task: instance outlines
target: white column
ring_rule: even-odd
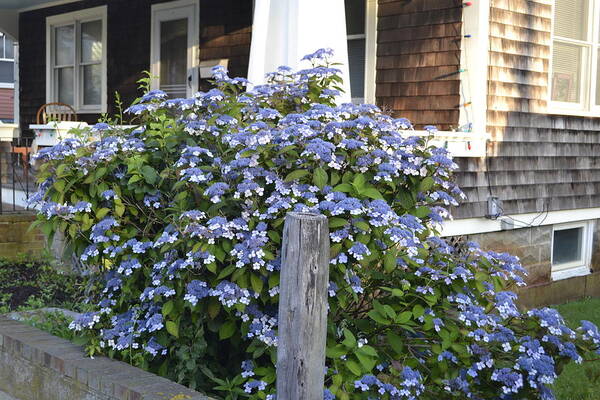
[[[18,42],[14,42],[14,87],[13,96],[14,104],[13,109],[14,117],[14,122],[19,130],[20,132],[20,91],[19,68],[19,46]]]
[[[340,97],[341,102],[350,101],[350,92],[348,62],[344,0],[256,0],[255,4],[248,78],[254,84],[261,84],[265,82],[265,74],[273,71],[281,65],[289,66],[295,70],[310,67],[309,62],[299,62],[303,56],[320,48],[333,48],[335,55],[332,61],[342,63],[337,68],[341,69],[344,82],[345,93]]]

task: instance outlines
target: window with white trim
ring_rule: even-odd
[[[72,105],[79,113],[89,113],[106,112],[106,6],[102,6],[66,14],[48,17],[46,21],[47,35],[47,102],[60,102]]]
[[[376,1],[372,0],[345,0],[345,8],[349,67],[351,99],[353,103],[374,102],[375,71],[376,21]]]
[[[553,228],[551,261],[552,259],[552,275],[555,280],[577,275],[582,275],[590,272],[591,255],[594,221],[583,221],[581,222],[571,223],[556,225]]]
[[[0,84],[3,87],[7,87],[4,85],[14,85],[14,41],[0,31]]]
[[[550,102],[552,109],[580,111],[585,112],[600,111],[600,65],[598,61],[600,57],[600,20],[598,16],[600,9],[600,0],[556,0],[554,6],[550,86]]]

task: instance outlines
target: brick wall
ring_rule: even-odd
[[[29,227],[35,219],[35,215],[29,213],[25,214],[8,214],[0,215],[0,257],[13,257],[19,254],[40,255],[44,250],[46,241],[45,237],[38,229],[34,229],[28,232]]]

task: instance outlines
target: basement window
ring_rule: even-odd
[[[590,268],[593,226],[593,222],[589,221],[559,225],[555,225],[553,229],[552,246],[552,276],[553,280],[563,279],[574,276],[584,275],[590,273]]]

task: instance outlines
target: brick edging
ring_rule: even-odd
[[[169,380],[122,362],[103,357],[89,358],[80,346],[20,322],[0,316],[0,339],[1,353],[25,360],[33,367],[40,367],[49,370],[60,378],[64,378],[65,382],[88,388],[91,394],[103,396],[107,399],[124,400],[212,400],[212,399]],[[20,393],[10,393],[18,397]],[[39,398],[44,398],[41,393]]]

